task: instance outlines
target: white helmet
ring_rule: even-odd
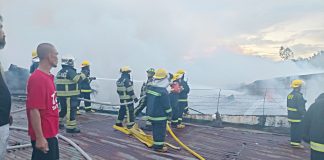
[[[74,63],[75,59],[74,57],[62,57],[61,62],[61,64],[66,66],[70,66],[74,67]]]

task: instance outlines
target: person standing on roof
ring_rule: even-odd
[[[323,121],[324,113],[324,93],[322,93],[309,108],[305,115],[304,120],[303,118],[304,132],[304,141],[308,143],[310,143],[311,153],[311,160],[324,160],[324,119]]]
[[[182,127],[180,126],[179,125],[179,121],[180,109],[178,103],[179,98],[179,94],[181,91],[180,83],[179,81],[181,77],[181,74],[176,74],[178,73],[174,74],[173,74],[171,86],[170,98],[170,102],[172,109],[172,116],[171,125],[173,128]]]
[[[186,80],[185,82],[185,74],[186,72],[182,69],[181,69],[177,71],[178,72],[176,73],[181,75],[179,81],[181,87],[181,91],[179,95],[178,105],[179,105],[178,125],[177,128],[182,129],[180,128],[185,128],[185,125],[182,124],[183,116],[184,113],[188,113],[188,108],[189,110],[188,103],[188,95],[190,91],[190,88],[187,82]]]
[[[39,65],[39,60],[40,62],[38,55],[37,56],[37,51],[33,51],[32,54],[32,65],[30,67],[30,74],[31,74],[37,69]]]
[[[147,75],[147,81],[143,83],[142,87],[141,88],[141,92],[140,97],[146,96],[147,88],[153,84],[153,77],[155,73],[155,72],[154,68],[151,68],[146,71]],[[139,115],[147,105],[147,97],[140,99],[138,106],[135,109],[135,117]],[[142,129],[148,130],[152,130],[152,126],[150,122],[151,121],[146,121],[146,126]]]
[[[59,102],[61,107],[60,114],[60,128],[64,128],[63,120],[66,115],[66,132],[69,133],[80,133],[80,129],[77,127],[76,114],[78,105],[79,106],[80,102],[78,99],[80,95],[80,91],[79,84],[82,81],[86,79],[86,75],[83,73],[77,73],[75,68],[74,67],[74,58],[72,57],[63,57],[62,60],[62,69],[57,73],[55,82],[57,90],[57,94]]]
[[[153,85],[148,88],[147,93],[147,113],[152,124],[153,134],[153,138],[154,142],[153,147],[154,150],[160,152],[167,152],[167,147],[163,144],[165,143],[166,129],[167,120],[170,119],[171,114],[172,110],[170,103],[169,92],[168,94],[167,88],[170,84],[167,71],[164,69],[158,69],[155,75],[154,76],[154,80]]]
[[[0,61],[0,160],[4,160],[7,147],[9,134],[9,127],[12,123],[12,117],[10,116],[11,104],[11,95],[6,83],[2,66]],[[0,14],[0,49],[4,48],[6,43],[5,39],[5,35],[3,29],[2,21],[2,17]]]
[[[94,80],[96,80],[96,77],[90,77],[90,62],[86,60],[82,62],[81,69],[81,73],[82,73],[86,75],[86,79],[83,80],[80,85],[81,91],[81,97],[88,100],[91,100],[91,98],[90,94],[92,93],[92,89],[90,83]],[[86,112],[94,112],[96,111],[92,110],[91,103],[89,102],[84,102],[84,108]]]
[[[301,88],[304,82],[301,80],[293,80],[291,84],[291,88],[293,88],[293,90],[287,97],[288,120],[289,121],[291,125],[290,130],[291,141],[290,143],[292,147],[300,148],[304,148],[301,144],[302,137],[303,131],[302,120],[306,112],[305,105],[307,101],[304,98],[302,93],[301,92]]]
[[[54,76],[50,72],[51,68],[56,67],[58,62],[58,57],[57,59],[58,52],[52,44],[46,43],[41,43],[37,48],[37,52],[39,56],[40,60],[39,68],[35,70],[30,77],[27,84],[27,99],[26,103],[28,123],[28,133],[31,139],[33,149],[32,156],[31,160],[55,160],[59,159],[59,150],[58,141],[57,137],[59,129],[59,109],[57,99],[56,90],[54,82]]]
[[[120,102],[121,103],[130,103],[128,104],[121,105],[118,113],[118,117],[116,121],[116,126],[123,127],[122,121],[124,120],[125,114],[127,118],[127,127],[130,128],[135,124],[134,104],[133,101],[136,103],[138,102],[138,98],[136,96],[134,92],[133,86],[133,82],[131,79],[130,75],[131,71],[130,67],[126,66],[125,66],[120,69],[121,76],[116,83],[117,87],[117,92],[119,96]]]

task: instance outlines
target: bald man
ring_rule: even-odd
[[[54,46],[48,43],[41,43],[37,48],[37,52],[40,60],[39,67],[30,77],[27,84],[27,99],[26,103],[28,122],[28,133],[31,139],[32,147],[33,147],[32,160],[55,160],[59,159],[59,152],[58,141],[57,137],[59,129],[59,116],[57,99],[56,90],[54,82],[54,76],[49,72],[52,68],[57,66],[58,61],[57,57],[58,53]]]
[[[8,88],[5,81],[3,69],[0,61],[0,160],[3,160],[5,157],[6,149],[8,141],[9,133],[9,123],[11,126],[12,122],[12,119],[10,115],[11,105],[11,96]],[[0,49],[3,49],[6,43],[5,39],[5,35],[3,29],[2,21],[2,17],[0,14]]]

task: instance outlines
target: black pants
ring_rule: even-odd
[[[127,119],[126,124],[127,122],[127,127],[132,127],[134,124],[135,117],[134,110],[134,105],[132,102],[131,104],[125,105],[120,106],[120,108],[118,114],[118,118],[116,122],[117,123],[122,123],[123,119],[124,120],[126,114]],[[126,101],[122,101],[124,102],[120,102],[123,103],[127,103]]]
[[[166,132],[166,125],[167,121],[165,120],[163,121],[152,121],[153,137],[154,142],[153,147],[155,149],[159,149],[163,148],[165,140]]]
[[[178,94],[170,93],[170,102],[172,110],[172,115],[171,119],[172,117],[171,125],[174,127],[179,124],[180,108],[179,110],[178,99]]]
[[[75,96],[71,97],[58,97],[58,98],[61,108],[59,115],[61,124],[64,118],[66,115],[66,129],[73,129],[77,127],[76,119],[76,115],[77,107],[79,106],[80,102],[78,99],[78,96]]]
[[[59,151],[58,140],[55,136],[54,138],[50,138],[46,139],[48,143],[49,150],[46,154],[40,150],[36,148],[36,143],[35,141],[31,141],[33,150],[32,155],[32,160],[58,160],[59,158]]]
[[[300,145],[302,138],[303,130],[303,126],[301,122],[292,122],[291,125],[290,129],[291,141],[291,145]]]
[[[311,160],[324,160],[324,152],[320,152],[313,150],[311,150]]]
[[[138,106],[136,107],[134,111],[135,113],[135,117],[137,117],[144,109],[147,105],[147,98],[146,97],[142,99],[141,99]]]
[[[182,101],[178,102],[179,109],[178,116],[178,120],[179,122],[177,123],[181,124],[182,122],[183,115],[185,110],[188,106],[188,102],[180,102]]]
[[[80,97],[88,100],[91,100],[91,95],[90,97],[91,93],[92,92],[81,92],[80,96],[82,96]],[[91,109],[91,102],[84,102],[85,111],[91,111],[92,107]]]

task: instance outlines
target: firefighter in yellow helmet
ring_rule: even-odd
[[[124,119],[124,118],[126,114],[127,120],[127,127],[130,128],[135,124],[134,105],[133,100],[136,104],[138,102],[138,98],[136,96],[134,92],[133,86],[133,82],[131,79],[130,75],[131,71],[130,67],[126,66],[125,66],[120,69],[121,76],[116,83],[117,87],[117,92],[119,96],[120,102],[121,103],[131,103],[129,104],[121,105],[118,113],[118,117],[116,121],[116,126],[123,127],[122,123]]]
[[[185,82],[185,70],[181,69],[177,71],[177,74],[180,74],[179,82],[181,87],[181,91],[179,95],[178,105],[179,107],[178,123],[177,128],[182,129],[180,128],[185,128],[185,126],[186,125],[182,124],[183,116],[184,113],[188,113],[188,108],[189,110],[188,103],[188,95],[190,91],[190,88],[187,82],[186,80]]]
[[[175,73],[172,78],[170,95],[170,104],[172,108],[172,114],[171,127],[176,128],[181,128],[181,126],[179,124],[179,118],[183,118],[181,117],[180,116],[180,111],[181,111],[179,107],[179,101],[178,103],[179,97],[179,93],[180,95],[181,89],[180,82],[181,74]]]
[[[31,74],[38,68],[39,64],[39,59],[36,51],[33,51],[32,54],[32,65],[30,67],[30,74]]]
[[[146,94],[147,94],[147,113],[152,124],[153,134],[153,138],[154,142],[153,147],[154,150],[160,152],[166,152],[168,148],[164,145],[166,133],[166,128],[167,120],[170,119],[171,114],[172,110],[170,104],[170,99],[169,94],[167,90],[167,86],[168,88],[170,84],[167,71],[164,69],[158,69],[155,74],[154,76],[154,80],[153,85],[149,87]]]
[[[77,107],[79,106],[80,102],[78,99],[80,95],[80,92],[79,83],[85,79],[86,79],[86,75],[83,73],[77,73],[75,68],[74,67],[74,58],[72,57],[63,57],[62,60],[62,69],[57,73],[55,81],[57,92],[58,99],[60,104],[61,108],[59,115],[60,119],[60,128],[64,128],[63,120],[66,115],[66,132],[69,133],[78,133],[81,131],[80,130],[77,126],[76,117]]]
[[[91,96],[92,90],[90,83],[94,80],[96,80],[96,77],[91,77],[90,74],[90,62],[86,60],[82,62],[81,67],[81,73],[82,73],[86,75],[86,79],[82,80],[80,84],[81,93],[81,97],[88,100],[91,100]],[[96,111],[92,110],[91,103],[89,102],[84,102],[84,108],[86,112],[94,112]]]
[[[302,137],[303,131],[302,120],[306,112],[305,106],[306,102],[301,92],[301,88],[304,82],[301,80],[293,80],[291,84],[291,87],[293,90],[287,97],[288,120],[289,121],[291,125],[290,130],[291,141],[290,143],[292,147],[300,148],[304,148],[301,144]]]
[[[153,77],[155,73],[155,69],[154,68],[150,68],[146,71],[147,75],[147,81],[143,83],[142,87],[141,88],[141,92],[140,97],[146,96],[147,88],[153,84]],[[135,109],[135,117],[139,115],[144,109],[147,105],[147,97],[144,98],[140,100],[138,105]],[[146,125],[142,128],[145,130],[151,131],[152,130],[152,126],[150,121],[146,121]]]

